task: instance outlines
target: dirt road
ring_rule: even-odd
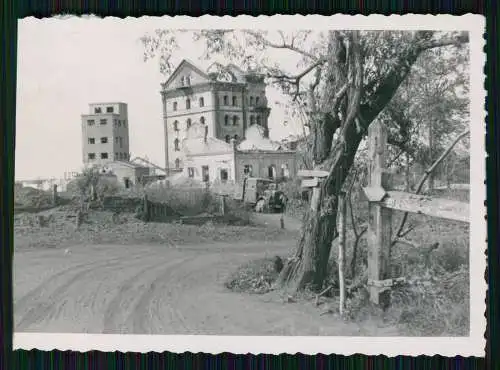
[[[53,332],[155,334],[215,334],[238,335],[397,335],[397,333],[377,328],[375,324],[360,324],[346,323],[331,315],[320,316],[320,311],[311,302],[297,303],[285,303],[274,293],[259,296],[235,293],[227,290],[223,284],[226,276],[244,262],[269,255],[286,254],[292,245],[288,245],[284,242],[257,242],[250,244],[241,243],[232,245],[225,243],[199,246],[132,246],[112,245],[76,246],[65,249],[33,249],[16,252],[14,260],[14,292],[15,332]]]

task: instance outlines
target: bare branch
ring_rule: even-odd
[[[466,130],[457,136],[455,139],[442,154],[425,172],[423,176],[420,180],[416,189],[415,194],[419,194],[422,190],[424,184],[429,176],[437,167],[449,154],[455,146],[459,141],[470,133],[470,130]],[[405,212],[403,217],[395,234],[396,236],[396,240],[401,237],[409,233],[408,229],[403,235],[402,231],[404,227],[408,217],[408,212]]]
[[[287,49],[293,51],[302,55],[312,60],[317,61],[318,59],[316,56],[304,50],[300,49],[293,45],[293,41],[291,44],[287,44],[283,38],[283,44],[277,44],[272,42],[265,38],[259,33],[255,31],[247,30],[245,32],[253,37],[257,40],[261,42],[265,46],[270,48],[281,49]]]
[[[444,37],[439,39],[423,40],[420,41],[417,46],[421,51],[435,48],[440,47],[452,45],[457,45],[469,42],[469,37],[468,32],[464,31],[457,35],[450,37]]]

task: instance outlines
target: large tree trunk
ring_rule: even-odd
[[[389,71],[376,82],[376,87],[368,92],[363,92],[362,54],[358,31],[349,32],[347,45],[338,31],[331,31],[329,39],[329,60],[326,66],[325,79],[328,87],[322,107],[326,107],[327,113],[319,107],[313,99],[310,105],[312,112],[311,121],[312,149],[315,168],[329,171],[329,176],[314,193],[310,206],[304,217],[301,237],[294,257],[286,263],[277,281],[277,285],[289,289],[290,294],[308,287],[314,290],[321,288],[325,280],[332,243],[337,234],[336,223],[338,196],[352,165],[357,151],[363,137],[363,132],[367,132],[368,127],[390,101],[400,85],[405,79],[420,53],[427,48],[438,46],[429,40],[427,33],[422,32],[415,37],[413,46],[402,50]],[[339,137],[334,143],[334,133],[338,133]]]

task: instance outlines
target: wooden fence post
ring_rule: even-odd
[[[149,222],[150,220],[150,207],[148,199],[146,193],[143,198],[143,204],[144,220],[145,222]]]
[[[57,206],[58,200],[57,184],[55,184],[53,185],[52,194],[52,202],[53,206]]]
[[[346,202],[346,196],[345,192],[340,192],[338,200],[338,229],[339,235],[338,248],[339,246],[338,255],[338,263],[339,285],[339,291],[340,289],[339,298],[339,311],[340,315],[343,315],[345,306],[345,277],[344,273],[345,265],[345,251],[346,229],[346,215],[347,211]]]
[[[385,189],[388,178],[385,168],[385,163],[386,159],[385,152],[387,140],[387,128],[382,124],[377,122],[370,125],[368,130],[369,160],[369,182],[368,187],[364,189],[369,202],[369,223],[367,236],[368,250],[368,280],[370,299],[375,305],[388,305],[389,291],[380,284],[381,281],[389,278],[388,274],[388,270],[390,246],[392,239],[391,231],[392,217],[392,211],[384,207],[379,203],[385,197],[386,193]]]
[[[222,216],[225,216],[226,202],[226,195],[222,194],[220,200],[220,211]]]

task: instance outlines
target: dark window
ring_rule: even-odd
[[[186,85],[185,84],[185,78],[182,76],[180,80],[181,87],[182,86]]]
[[[276,175],[275,171],[276,173],[275,167],[276,166],[272,165],[268,167],[268,176],[270,179],[274,179]]]
[[[88,159],[91,160],[95,159],[96,156],[95,153],[88,153]]]
[[[253,106],[254,104],[254,98],[252,95],[250,98],[250,106]]]
[[[102,125],[106,125],[107,123],[107,119],[100,119],[100,124]]]
[[[190,81],[191,83],[190,78],[190,76],[187,76],[186,79],[186,85],[189,86],[190,86]]]
[[[173,122],[173,125],[174,131],[179,131],[178,122],[177,120]]]
[[[101,153],[101,159],[108,159],[108,153]]]
[[[119,154],[121,153],[115,152],[115,159],[119,159]]]
[[[117,123],[118,127],[121,127],[122,125],[122,121],[120,120],[119,119]]]
[[[250,176],[252,175],[252,166],[250,165],[244,165],[244,174]]]
[[[107,113],[113,113],[114,111],[113,107],[107,107],[106,110]]]
[[[225,115],[224,119],[224,123],[226,126],[229,125],[229,116],[227,115]]]
[[[178,103],[177,102],[173,102],[173,111],[177,111]]]
[[[179,139],[176,138],[174,141],[174,149],[175,151],[179,151],[180,150],[179,147]]]
[[[93,126],[95,123],[95,121],[93,120],[88,120],[87,123],[89,126]]]
[[[123,120],[123,126],[126,127],[127,127],[127,121],[125,120]]]
[[[232,104],[233,106],[237,106],[237,98],[238,97],[234,96],[232,98]]]
[[[262,117],[258,116],[256,118],[256,124],[260,126],[261,124],[261,118]]]
[[[204,182],[208,182],[209,180],[209,167],[207,166],[202,166],[202,178]]]
[[[228,105],[228,96],[227,95],[223,97],[223,103],[224,105]]]
[[[180,160],[181,159],[177,158],[175,160],[175,168],[178,169],[180,168]]]
[[[226,169],[221,169],[220,172],[220,177],[222,182],[226,182],[228,179],[228,170]]]
[[[191,107],[191,101],[190,99],[186,99],[186,109],[190,109]]]
[[[259,99],[260,101],[259,97],[256,97],[255,100],[255,105],[259,105]]]
[[[124,184],[126,189],[127,187],[127,189],[131,187],[131,182],[129,178],[124,178]]]
[[[191,124],[192,122],[190,118],[188,118],[186,122],[186,126],[187,128],[191,127]]]
[[[239,138],[237,134],[234,135],[234,140],[238,141]]]
[[[118,154],[117,152],[117,157],[120,161],[123,157],[123,156],[121,152],[120,152]]]
[[[194,168],[190,167],[188,169],[188,177],[193,178],[194,176]]]
[[[103,145],[104,144],[108,143],[108,138],[106,137],[101,137],[100,141]]]
[[[201,124],[205,124],[205,119],[202,115],[200,118],[200,122]]]
[[[233,116],[232,121],[233,121],[233,125],[235,125],[235,127],[238,123],[238,116]]]
[[[199,105],[200,107],[204,107],[204,99],[205,98],[201,97],[199,99]]]
[[[119,141],[120,149],[123,145],[123,138],[121,137],[119,137]]]
[[[102,109],[100,107],[96,107],[94,110],[94,111],[96,114],[101,113],[102,113]]]
[[[230,135],[226,135],[225,137],[225,141],[228,143],[230,143],[231,138]]]
[[[255,124],[255,118],[252,114],[252,116],[250,116],[250,126]]]
[[[95,144],[95,138],[88,138],[88,143],[91,144]]]

